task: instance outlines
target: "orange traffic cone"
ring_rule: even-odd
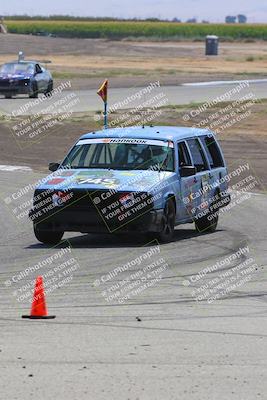
[[[32,302],[31,313],[30,315],[22,315],[22,318],[37,319],[51,319],[56,317],[54,316],[48,316],[47,313],[45,297],[44,289],[43,284],[43,280],[42,276],[38,276],[36,279],[33,298]]]

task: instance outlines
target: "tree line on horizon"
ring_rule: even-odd
[[[47,21],[99,21],[126,21],[159,22],[165,22],[182,23],[182,20],[175,17],[173,19],[149,18],[127,18],[105,17],[96,17],[88,16],[84,17],[80,16],[62,15],[58,15],[58,14],[46,16],[42,15],[38,15],[30,16],[26,14],[20,15],[11,15],[1,16],[6,20],[18,20]],[[248,18],[244,15],[240,14],[236,16],[225,16],[225,23],[246,23]],[[185,23],[198,23],[197,18],[190,18],[185,21]],[[207,20],[202,20],[201,23],[208,24],[211,22]]]

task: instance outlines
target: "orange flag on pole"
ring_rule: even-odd
[[[105,80],[97,92],[97,94],[101,97],[105,104],[106,102],[107,104],[107,98],[108,84],[108,80]]]

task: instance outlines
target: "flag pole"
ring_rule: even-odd
[[[105,101],[104,104],[104,129],[108,129],[108,121],[107,106],[107,101]]]
[[[100,87],[97,92],[98,95],[102,98],[104,105],[104,129],[108,129],[108,104],[107,100],[108,96],[108,80],[106,79]]]

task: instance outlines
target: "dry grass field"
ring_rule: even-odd
[[[122,87],[141,86],[155,79],[160,80],[162,85],[205,80],[257,78],[267,76],[267,42],[246,43],[242,42],[224,42],[220,44],[220,55],[216,57],[204,57],[204,43],[196,42],[152,42],[130,41],[112,41],[95,39],[67,39],[8,34],[1,36],[0,63],[14,59],[19,50],[23,50],[28,59],[51,60],[49,67],[54,75],[56,84],[64,79],[71,79],[73,89],[90,88],[96,89],[104,76],[110,78],[110,87]],[[45,171],[49,161],[60,160],[76,139],[83,133],[101,128],[101,123],[95,123],[92,112],[85,115],[75,114],[69,119],[59,123],[49,130],[49,134],[43,136],[22,150],[15,141],[9,125],[14,122],[0,121],[0,159],[2,164],[28,165],[37,170]],[[219,138],[222,144],[229,165],[234,165],[237,159],[250,162],[263,185],[259,185],[258,191],[267,186],[267,155],[267,116],[266,109],[267,101],[254,104],[250,117],[224,131]],[[152,123],[177,126],[185,124],[182,117],[192,105],[184,107],[168,107],[163,109],[161,115]],[[216,108],[207,111],[201,118],[215,112]],[[117,118],[115,113],[111,118]]]
[[[95,130],[102,129],[102,120],[99,122],[95,122],[93,113],[86,114],[75,114],[69,119],[59,122],[44,135],[30,142],[28,138],[22,139],[19,143],[14,137],[12,133],[12,128],[14,121],[0,121],[0,164],[26,165],[43,172],[47,171],[48,162],[61,160],[72,145],[82,134]],[[267,101],[254,104],[250,117],[222,132],[218,137],[224,151],[225,156],[230,169],[238,163],[249,163],[253,172],[259,179],[257,190],[265,191],[267,187],[267,178],[266,174],[267,166],[267,115],[266,111]],[[185,125],[182,116],[196,106],[180,106],[163,108],[159,117],[153,120],[153,125],[166,125],[181,126]],[[201,120],[216,112],[219,106],[210,109],[194,120],[196,124]],[[124,111],[114,113],[110,116],[110,120],[115,120]]]
[[[46,37],[38,37],[30,35],[21,35],[9,34],[1,36],[0,63],[14,59],[19,50],[23,50],[28,59],[49,60],[53,62],[48,65],[54,76],[56,82],[65,79],[71,79],[73,89],[97,87],[102,78],[109,77],[112,87],[141,86],[150,79],[155,78],[160,79],[162,85],[170,85],[201,80],[255,78],[267,76],[267,41],[249,43],[241,42],[220,42],[220,52],[218,57],[205,57],[204,52],[204,42],[180,42],[122,41],[113,41],[102,39],[73,39]]]

